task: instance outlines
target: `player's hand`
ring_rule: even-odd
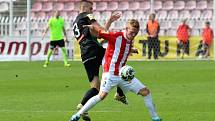
[[[132,53],[134,53],[138,54],[139,53],[137,48],[132,48]]]
[[[121,17],[121,14],[119,13],[113,13],[110,18],[110,21],[113,22],[117,20]]]

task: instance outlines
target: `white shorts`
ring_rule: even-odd
[[[102,79],[101,83],[100,90],[101,91],[108,93],[109,93],[110,90],[115,87],[118,86],[122,89],[124,93],[128,92],[129,91],[134,92],[132,93],[138,94],[139,90],[146,87],[146,86],[141,83],[137,78],[132,79],[130,82],[122,80],[120,77],[121,76],[110,75],[112,74],[107,73],[103,73],[102,75]]]

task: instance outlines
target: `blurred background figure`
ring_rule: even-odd
[[[66,31],[64,25],[64,20],[61,16],[60,18],[60,12],[56,10],[54,13],[54,17],[50,18],[48,22],[48,24],[42,36],[42,40],[43,40],[45,36],[49,29],[50,29],[50,47],[48,53],[47,58],[43,66],[43,67],[47,67],[48,66],[50,62],[50,58],[53,52],[53,51],[56,47],[60,47],[61,48],[64,60],[64,66],[66,67],[70,67],[70,64],[68,64],[68,57],[65,46],[65,42],[68,42]]]
[[[202,41],[201,39],[200,44],[197,51],[196,56],[199,56],[199,58],[207,58],[210,54],[209,55],[211,44],[212,46],[214,36],[212,28],[210,26],[210,22],[208,21],[205,22],[205,27],[203,28],[202,37]]]
[[[147,21],[146,29],[148,36],[148,59],[151,59],[152,51],[153,49],[153,55],[155,60],[158,59],[160,48],[160,44],[158,39],[158,35],[160,30],[160,26],[157,20],[155,20],[155,16],[156,17],[155,13],[151,13],[153,14],[150,14],[149,19],[148,23]]]
[[[182,20],[181,26],[180,24],[177,30],[177,40],[178,38],[177,43],[177,51],[176,49],[177,53],[177,57],[179,58],[182,58],[183,60],[184,54],[190,55],[189,54],[189,39],[191,31],[191,29],[186,23],[187,19],[183,19],[185,20]],[[181,53],[182,50],[182,55],[180,55]]]

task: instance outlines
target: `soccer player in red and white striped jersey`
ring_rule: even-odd
[[[119,70],[126,64],[128,56],[132,52],[138,53],[137,49],[136,49],[132,47],[134,40],[135,36],[138,34],[140,26],[138,21],[134,19],[130,19],[127,23],[125,31],[121,32],[107,32],[103,30],[98,29],[92,25],[85,25],[91,29],[91,33],[94,33],[98,38],[102,38],[108,41],[108,46],[105,53],[103,68],[102,80],[99,94],[95,96],[88,100],[88,101],[76,114],[71,117],[70,121],[78,121],[83,113],[89,110],[99,102],[105,98],[108,94],[111,89],[117,86],[118,86],[125,92],[130,91],[138,95],[144,96],[144,100],[145,104],[149,111],[151,115],[152,121],[162,121],[157,114],[157,113],[154,106],[149,89],[144,85],[136,78],[135,77],[131,80],[127,81],[122,80],[120,76],[119,75]]]

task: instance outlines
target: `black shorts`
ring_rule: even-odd
[[[202,46],[203,49],[205,50],[209,48],[209,45],[207,43],[203,43]]]
[[[105,49],[103,49],[99,51],[96,56],[91,57],[87,59],[84,61],[83,60],[84,67],[85,65],[85,70],[86,70],[89,82],[93,82],[92,81],[94,77],[95,76],[99,76],[99,70],[101,63],[102,65],[103,56],[104,58]]]
[[[50,44],[50,49],[53,49],[57,47],[55,46],[64,47],[65,47],[65,43],[63,39],[61,40],[51,41]]]

